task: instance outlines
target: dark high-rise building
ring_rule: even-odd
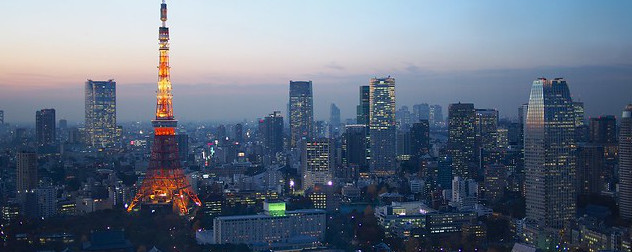
[[[17,155],[16,169],[17,167],[16,176],[16,189],[18,193],[22,193],[33,190],[38,187],[38,177],[37,158],[37,154],[33,152],[19,152]]]
[[[444,126],[444,117],[442,111],[442,107],[439,105],[431,105],[430,107],[429,116],[429,120],[431,127],[439,127]]]
[[[330,107],[330,112],[329,133],[329,137],[332,138],[338,137],[340,133],[341,118],[340,117],[340,110],[333,102]]]
[[[426,120],[430,121],[431,120],[430,115],[431,117],[431,110],[429,105],[425,103],[421,103],[423,104],[417,104],[413,105],[413,111],[412,122],[414,123],[419,121],[420,120]]]
[[[578,175],[580,178],[584,175],[585,181],[590,181],[599,182],[599,184],[590,185],[589,188],[598,188],[607,191],[615,191],[616,178],[615,173],[615,169],[617,165],[618,146],[617,143],[617,128],[616,119],[613,115],[590,118],[588,139],[589,143],[583,145],[585,151],[579,151],[580,159],[585,158],[578,163]],[[592,151],[585,153],[589,147],[598,151],[600,150],[602,153]],[[579,174],[581,170],[586,171],[586,169],[593,172],[586,174]],[[590,174],[598,175],[598,177],[594,177]],[[598,192],[593,190],[593,194]]]
[[[397,126],[398,131],[399,130],[408,131],[410,128],[411,123],[413,122],[411,116],[412,116],[407,106],[402,106],[399,110],[397,110],[395,114]]]
[[[627,105],[622,114],[619,136],[619,204],[620,216],[625,219],[632,219],[632,104]]]
[[[502,164],[493,164],[489,165],[486,165],[484,169],[485,173],[484,180],[485,198],[490,202],[496,202],[502,197],[507,186],[507,167]]]
[[[60,130],[64,130],[67,129],[67,120],[65,119],[60,119],[59,122],[58,126]]]
[[[395,109],[395,79],[390,77],[385,78],[372,78],[370,81],[370,120],[369,124],[370,144],[370,171],[380,176],[396,174],[396,132]]]
[[[370,86],[360,86],[359,89],[359,104],[357,107],[357,116],[356,120],[358,125],[359,124],[367,125],[369,124],[370,112]]]
[[[178,153],[179,157],[181,161],[185,161],[188,160],[189,154],[189,138],[188,134],[184,133],[178,133],[177,135],[176,133],[176,138]]]
[[[475,113],[476,113],[475,127],[476,135],[476,146],[477,150],[484,149],[490,150],[497,147],[497,135],[499,115],[497,110],[493,109],[476,109]]]
[[[242,144],[244,141],[243,125],[241,123],[239,123],[234,126],[235,141],[238,143]]]
[[[577,151],[578,155],[577,162],[577,193],[580,195],[585,195],[598,194],[605,189],[605,183],[608,170],[605,165],[605,151],[603,145],[591,143],[580,143]]]
[[[43,109],[36,112],[36,135],[37,143],[42,146],[47,145],[54,145],[56,138],[56,128],[55,109]]]
[[[551,80],[541,78],[533,82],[530,95],[526,120],[525,137],[525,172],[526,216],[531,226],[535,226],[537,230],[548,229],[561,230],[566,228],[570,221],[574,220],[576,212],[574,179],[576,179],[576,162],[575,153],[576,147],[575,136],[576,112],[567,83],[564,79],[558,78]],[[566,229],[564,233],[569,234],[570,230]]]
[[[2,110],[0,110],[0,125],[4,124],[4,111]]]
[[[289,108],[290,116],[289,120],[290,126],[290,147],[294,148],[298,147],[297,143],[303,139],[311,139],[314,134],[313,98],[312,85],[312,81],[290,81],[289,102]]]
[[[586,126],[585,120],[584,103],[582,102],[573,102],[573,104],[575,112],[575,138],[576,142],[588,142],[589,140],[589,128],[587,124]]]
[[[442,156],[438,158],[438,160],[437,183],[444,189],[451,189],[452,187],[453,173],[452,165],[453,163],[452,159],[448,156]]]
[[[117,141],[116,110],[116,83],[114,80],[100,81],[87,80],[85,84],[85,129],[86,143],[90,146],[98,148],[105,148],[114,146]]]
[[[454,104],[450,104],[449,108],[448,131],[449,135],[448,142],[448,150],[453,162],[453,175],[466,179],[474,178],[476,175],[474,170],[475,160],[475,151],[474,153],[476,135],[475,130],[475,119],[476,121],[474,105],[470,103],[458,103]]]
[[[270,114],[263,119],[262,130],[262,137],[264,149],[264,152],[271,157],[275,157],[279,153],[283,152],[283,118],[280,111],[275,111],[271,114]]]
[[[601,143],[616,144],[617,140],[617,131],[616,118],[610,114],[606,116],[602,116],[590,119],[590,142],[595,143]]]
[[[344,148],[346,165],[351,166],[355,165],[359,167],[366,167],[368,164],[368,154],[367,149],[369,145],[368,140],[368,131],[365,125],[358,124],[356,125],[348,125],[345,127],[345,131],[343,139],[343,144]]]
[[[430,149],[430,138],[429,134],[430,132],[429,128],[430,126],[428,120],[420,120],[419,122],[413,123],[412,127],[410,131],[411,141],[411,150],[413,157],[420,158],[425,155],[429,153]]]

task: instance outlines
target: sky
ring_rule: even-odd
[[[396,106],[426,103],[443,105],[446,117],[448,103],[471,102],[478,108],[497,108],[503,117],[516,117],[518,105],[527,102],[532,81],[539,77],[564,77],[568,82],[574,99],[585,102],[587,117],[608,114],[619,115],[623,107],[632,101],[632,42],[632,1],[578,1],[574,0],[544,1],[423,1],[333,0],[305,1],[279,0],[267,1],[245,0],[238,1],[168,0],[171,41],[171,79],[173,84],[175,115],[181,121],[238,121],[262,117],[276,110],[286,111],[289,80],[313,80],[315,119],[328,119],[330,103],[337,103],[343,118],[354,118],[359,85],[367,85],[371,77],[393,76],[396,80]],[[22,1],[0,1],[3,20],[0,24],[2,55],[0,62],[0,110],[5,110],[5,122],[34,123],[35,111],[44,108],[56,108],[58,118],[81,123],[84,115],[84,84],[87,79],[98,80],[114,79],[117,83],[117,110],[119,122],[151,120],[154,112],[158,56],[159,0],[117,0],[101,1],[67,0],[56,1],[26,0]]]

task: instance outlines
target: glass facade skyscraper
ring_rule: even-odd
[[[289,102],[289,107],[290,139],[290,147],[294,148],[298,147],[298,143],[302,139],[312,139],[314,132],[313,101],[312,81],[290,81]]]
[[[117,141],[116,110],[116,83],[114,80],[100,81],[87,80],[85,84],[85,133],[87,145],[97,148],[105,148],[114,146]]]
[[[395,108],[395,79],[391,77],[385,78],[372,78],[370,81],[370,115],[369,124],[370,146],[370,171],[379,176],[396,174],[396,131]]]
[[[356,120],[357,124],[369,125],[370,109],[370,86],[360,86],[359,89],[359,104],[357,107],[357,116]]]
[[[475,146],[475,139],[476,135],[475,130],[475,112],[474,105],[470,103],[456,103],[450,105],[448,109],[449,114],[448,131],[448,152],[452,159],[453,163],[453,175],[466,179],[474,178],[475,174],[474,170],[475,166],[475,154],[474,150]]]
[[[619,136],[619,189],[620,193],[619,198],[619,208],[621,217],[628,220],[632,219],[632,104],[627,105],[622,114]]]
[[[570,221],[574,220],[576,212],[574,179],[576,179],[576,143],[575,139],[576,119],[576,112],[567,83],[564,79],[558,78],[551,80],[540,78],[533,82],[527,110],[525,133],[525,163],[526,179],[525,183],[526,205],[526,216],[529,222],[538,230],[565,230],[567,235],[571,232],[566,228]]]
[[[38,145],[42,146],[46,146],[53,145],[56,140],[56,128],[55,109],[43,109],[36,112],[36,137]]]

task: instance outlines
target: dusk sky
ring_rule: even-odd
[[[447,104],[457,102],[473,102],[477,108],[498,108],[502,117],[516,117],[518,105],[527,102],[532,81],[539,77],[563,77],[567,79],[574,99],[585,102],[587,116],[606,114],[618,115],[632,97],[632,1],[358,1],[238,1],[172,0],[168,2],[171,39],[171,60],[175,115],[181,121],[219,121],[253,119],[287,107],[289,80],[313,80],[315,119],[327,119],[331,102],[340,106],[343,118],[355,118],[355,107],[358,102],[358,86],[368,84],[369,77],[395,76],[397,107],[424,102],[443,105],[447,117]],[[5,122],[34,123],[36,109],[57,108],[57,118],[77,122],[83,121],[84,111],[83,89],[86,79],[101,80],[114,79],[117,83],[118,122],[151,120],[154,112],[158,57],[159,0],[116,0],[102,1],[68,0],[62,1],[0,0],[3,20],[0,24],[2,52],[0,64],[0,109],[5,111]]]

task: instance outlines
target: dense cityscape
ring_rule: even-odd
[[[89,80],[84,81],[85,117],[80,123],[58,118],[56,108],[43,108],[34,112],[35,124],[28,126],[11,122],[11,115],[0,109],[0,251],[517,251],[632,251],[632,104],[618,104],[620,112],[591,117],[586,115],[584,103],[574,98],[571,82],[557,76],[534,76],[522,105],[502,117],[498,109],[481,107],[472,102],[456,101],[446,107],[421,101],[405,105],[396,101],[397,76],[367,77],[356,88],[357,92],[346,96],[357,104],[354,118],[342,118],[340,107],[331,102],[328,120],[316,120],[314,114],[314,83],[310,80],[287,80],[287,108],[269,108],[269,114],[257,118],[221,123],[178,121],[174,109],[169,59],[170,35],[167,23],[167,5],[164,0],[160,7],[158,78],[154,121],[117,122],[117,80]]]

